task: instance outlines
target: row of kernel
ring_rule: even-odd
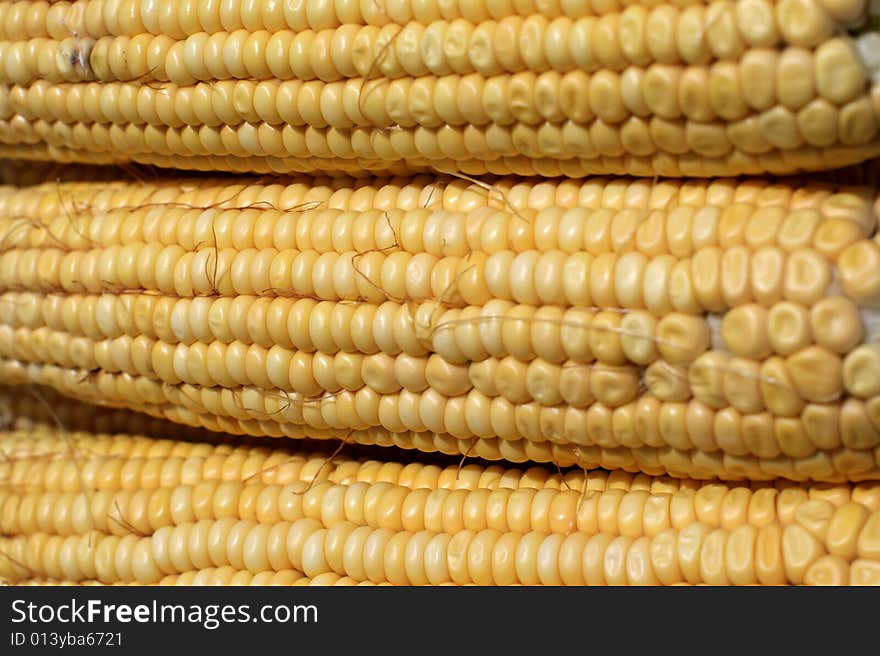
[[[485,306],[449,309],[441,302],[422,302],[415,307],[392,301],[378,304],[252,297],[181,299],[140,295],[133,302],[119,301],[127,297],[100,296],[71,296],[71,301],[59,301],[57,308],[47,310],[47,325],[33,328],[3,324],[4,343],[18,342],[26,350],[31,330],[42,331],[41,344],[56,339],[78,344],[77,351],[90,342],[125,338],[118,348],[131,348],[132,339],[162,339],[173,351],[175,343],[208,345],[212,342],[254,344],[268,350],[274,346],[308,352],[319,351],[332,355],[339,351],[369,355],[380,352],[393,356],[403,352],[416,358],[433,351],[454,364],[512,355],[525,363],[539,356],[552,363],[594,361],[618,366],[630,362],[647,365],[659,356],[676,365],[692,362],[710,346],[711,332],[704,318],[670,310],[659,319],[645,311],[602,310],[591,306],[567,309],[554,306],[535,307],[498,300],[489,301]],[[224,325],[215,322],[225,317],[239,317]],[[248,310],[252,314],[238,315],[237,308]],[[76,314],[89,310],[92,314],[85,318]],[[126,313],[139,312],[136,322]]]
[[[408,463],[335,459],[316,453],[299,454],[277,449],[270,452],[263,448],[227,447],[225,451],[214,445],[174,442],[175,449],[193,447],[177,456],[129,456],[130,436],[106,436],[104,449],[109,455],[70,459],[66,444],[55,434],[46,441],[57,448],[57,458],[47,460],[42,454],[4,464],[3,469],[13,489],[77,493],[84,486],[99,490],[133,490],[180,485],[197,485],[204,482],[242,481],[284,486],[300,482],[313,483],[325,479],[338,484],[387,482],[410,488],[451,489],[489,489],[530,487],[537,489],[621,489],[672,490],[689,483],[618,472],[570,472],[563,475],[545,468],[513,469],[496,466],[467,465],[442,467],[415,462]],[[92,451],[98,446],[89,434],[71,435],[78,447]],[[141,444],[151,448],[160,445],[160,441],[144,439]],[[11,437],[4,433],[3,440],[7,444]],[[31,440],[34,432],[23,432]]]
[[[100,536],[92,549],[85,541],[96,536],[45,536],[4,539],[4,549],[14,554],[29,554],[22,565],[5,566],[4,575],[21,578],[25,569],[67,581],[93,577],[104,582],[125,581],[156,583],[165,574],[174,574],[211,567],[227,567],[254,572],[292,569],[313,577],[333,573],[375,583],[414,584],[466,583],[491,584],[652,584],[684,582],[716,584],[871,584],[879,578],[874,531],[858,532],[850,523],[840,529],[842,540],[856,544],[855,554],[840,555],[837,541],[827,546],[800,523],[783,527],[775,523],[759,527],[746,524],[729,531],[696,522],[681,530],[669,528],[652,537],[613,536],[606,533],[559,535],[533,531],[523,534],[486,529],[479,531],[465,529],[452,535],[427,530],[416,532],[358,527],[346,521],[326,530],[316,520],[305,518],[264,527],[251,521],[203,521],[162,530],[151,538]]]
[[[96,213],[137,210],[139,202],[151,207],[179,207],[195,209],[247,209],[293,211],[323,208],[354,211],[431,208],[464,213],[485,206],[508,211],[544,210],[552,207],[621,210],[627,209],[672,210],[678,205],[727,207],[732,204],[754,205],[759,208],[782,207],[791,210],[818,209],[825,218],[848,218],[869,228],[877,220],[871,216],[875,190],[861,182],[848,186],[806,175],[778,183],[766,178],[734,179],[638,179],[599,177],[539,181],[508,178],[485,183],[451,176],[435,175],[371,179],[322,178],[284,179],[274,185],[246,178],[240,183],[204,178],[175,180],[173,185],[144,181],[133,187],[128,181],[93,183],[47,183],[34,186],[9,188],[0,198],[1,214],[51,221],[64,211],[65,204],[80,217],[84,230]]]
[[[120,536],[131,534],[153,535],[159,528],[206,520],[234,519],[269,524],[293,522],[305,517],[320,521],[327,530],[340,522],[398,531],[430,530],[452,534],[465,529],[569,534],[574,531],[649,538],[671,527],[680,530],[695,521],[727,530],[748,524],[758,527],[778,522],[784,526],[798,522],[841,556],[854,557],[861,527],[876,509],[876,497],[863,496],[868,505],[855,501],[849,485],[832,486],[816,499],[804,487],[750,489],[719,484],[704,484],[697,488],[658,493],[641,490],[580,491],[573,489],[413,489],[382,482],[377,483],[272,485],[210,482],[197,485],[87,493],[55,493],[8,495],[0,499],[3,533],[29,535],[38,532],[68,536],[95,530]],[[868,525],[868,535],[877,530]]]
[[[379,250],[389,252],[399,249],[414,254],[425,252],[438,257],[483,252],[489,254],[508,249],[514,252],[560,250],[570,255],[584,251],[594,256],[635,250],[649,257],[668,253],[680,258],[694,255],[701,248],[715,246],[726,248],[742,244],[753,249],[777,245],[789,252],[811,246],[833,260],[846,246],[873,233],[875,220],[867,200],[850,193],[833,194],[815,209],[733,203],[725,207],[680,205],[661,210],[551,206],[537,211],[530,209],[504,210],[483,206],[464,213],[432,208],[347,210],[315,207],[316,202],[288,211],[255,207],[236,209],[186,207],[186,203],[165,205],[150,203],[83,216],[67,216],[61,211],[38,225],[24,218],[0,220],[0,229],[9,234],[8,247],[29,248],[48,246],[81,250],[137,242],[156,242],[192,250],[205,247],[314,250],[320,253]]]
[[[124,246],[68,252],[50,248],[14,250],[0,254],[0,284],[7,290],[59,291],[97,293],[149,290],[186,298],[208,295],[263,295],[379,303],[390,299],[399,302],[433,300],[438,306],[482,306],[494,301],[513,301],[521,304],[611,308],[646,309],[661,317],[673,310],[684,312],[720,311],[752,302],[768,307],[783,300],[809,305],[824,297],[835,271],[840,277],[844,292],[858,303],[873,306],[878,292],[873,279],[860,279],[878,257],[876,244],[866,239],[848,245],[838,256],[835,268],[815,249],[802,249],[789,254],[777,247],[763,247],[753,251],[745,246],[701,248],[692,258],[679,259],[667,254],[649,258],[637,252],[601,254],[527,251],[517,254],[505,251],[438,258],[428,253],[328,252],[264,249],[218,249],[207,247],[190,253],[176,245],[130,243]]]
[[[493,299],[482,308],[446,309],[442,303],[423,303],[414,308],[396,302],[351,304],[299,299],[246,296],[184,299],[151,295],[49,296],[28,319],[26,295],[7,294],[2,301],[17,313],[3,327],[4,341],[18,340],[26,348],[32,330],[46,329],[93,341],[125,337],[144,339],[158,339],[170,345],[221,342],[310,352],[375,354],[422,356],[432,350],[456,364],[512,355],[526,363],[538,356],[552,363],[598,361],[612,365],[635,364],[648,365],[660,356],[677,365],[694,361],[708,346],[712,338],[708,325],[700,318],[669,312],[659,318],[643,310],[622,311],[588,306],[567,309],[551,306],[536,308]],[[844,356],[860,343],[865,333],[858,308],[845,297],[831,296],[818,300],[810,311],[800,304],[784,301],[766,308],[752,303],[738,306],[722,317],[720,335],[726,348],[737,357],[762,359],[774,352],[786,356],[815,344]],[[725,369],[722,360],[715,366],[707,363],[708,368]],[[679,337],[687,334],[688,349]]]
[[[363,178],[369,175],[402,175],[432,171],[455,172],[468,175],[504,175],[554,177],[565,176],[577,178],[598,175],[627,175],[639,177],[664,176],[719,177],[723,176],[768,174],[781,175],[805,171],[830,170],[856,164],[880,152],[880,144],[858,148],[843,146],[825,148],[803,147],[792,150],[774,150],[757,156],[736,150],[721,158],[699,157],[693,154],[677,156],[664,153],[646,157],[628,155],[620,157],[604,156],[588,159],[563,159],[515,157],[506,156],[490,160],[468,159],[454,160],[392,159],[357,159],[287,157],[178,155],[166,155],[154,153],[134,153],[127,156],[112,153],[80,151],[53,145],[20,143],[16,145],[0,145],[0,154],[4,157],[32,159],[65,163],[110,164],[116,165],[124,161],[169,168],[217,172],[289,174],[294,173],[334,173]],[[174,139],[180,139],[173,131],[168,133]]]
[[[672,447],[631,449],[623,447],[602,447],[490,438],[459,439],[449,435],[436,433],[390,433],[382,429],[349,430],[343,433],[354,442],[460,455],[465,453],[491,460],[551,462],[564,466],[576,464],[585,467],[602,466],[644,471],[656,475],[667,473],[679,476],[767,479],[781,477],[796,480],[815,480],[838,481],[869,478],[876,469],[875,457],[871,452],[840,448],[830,452],[820,451],[809,458],[792,459],[781,456],[769,458],[706,451],[688,452]],[[281,418],[278,399],[271,400],[269,409],[259,409],[257,404],[263,402],[258,394],[247,394],[247,403],[253,410],[245,410],[240,402],[227,407],[240,419],[207,413],[196,398],[210,391],[190,388],[186,396],[175,393],[171,398],[184,405],[168,405],[161,407],[135,406],[140,409],[179,422],[234,433],[306,436],[326,438],[333,434],[325,429],[312,429],[290,424],[279,424],[268,417]],[[85,399],[93,385],[100,385],[102,398],[129,405],[138,397],[122,376],[101,375],[93,382],[84,383],[73,374],[46,365],[37,370],[29,369],[25,379],[54,386],[73,396]],[[310,417],[310,421],[326,424],[319,409],[311,404],[302,408]],[[2,371],[13,381],[21,374],[13,374],[8,361],[3,361]],[[222,408],[210,396],[206,399],[212,408]],[[177,389],[166,388],[166,394]]]
[[[118,151],[134,154],[184,155],[197,156],[357,158],[393,157],[464,160],[470,158],[491,160],[521,155],[559,159],[634,156],[642,158],[691,153],[715,160],[733,155],[758,156],[770,153],[872,144],[878,129],[878,120],[866,97],[849,104],[841,111],[815,103],[795,113],[779,107],[729,123],[708,123],[680,118],[667,119],[656,115],[629,118],[619,124],[588,115],[580,122],[561,116],[561,122],[544,121],[542,116],[533,124],[521,122],[510,114],[505,122],[488,121],[476,123],[421,125],[400,125],[391,117],[360,127],[325,127],[324,120],[293,123],[246,122],[186,125],[170,125],[163,120],[152,126],[125,121],[111,124],[33,120],[17,115],[0,123],[0,130],[16,140],[28,142],[41,139],[57,147],[82,148],[98,153]]]
[[[621,471],[572,472],[562,475],[548,468],[532,467],[526,470],[472,465],[442,467],[415,462],[411,463],[348,460],[337,457],[330,463],[324,455],[307,453],[302,455],[284,450],[181,442],[125,436],[100,436],[84,433],[70,436],[80,448],[97,455],[70,461],[67,442],[52,429],[40,441],[29,431],[3,435],[4,443],[20,442],[21,447],[11,447],[20,459],[4,465],[4,472],[16,486],[71,492],[77,491],[85,484],[96,489],[137,489],[176,484],[196,484],[203,481],[261,481],[268,484],[284,485],[299,481],[329,480],[338,483],[356,480],[371,483],[383,481],[413,488],[486,489],[527,487],[602,490],[606,489],[672,491],[695,483],[665,478],[653,479],[643,474],[631,474]],[[46,459],[46,454],[54,454],[52,459]]]
[[[174,0],[145,3],[141,0],[73,0],[69,2],[55,2],[19,0],[2,5],[0,12],[0,34],[6,39],[47,36],[59,39],[74,35],[97,37],[108,35],[166,34],[179,38],[199,32],[230,31],[243,28],[253,31],[291,29],[296,31],[336,27],[346,24],[365,24],[380,27],[389,23],[405,24],[414,21],[426,24],[441,19],[452,21],[460,17],[474,23],[490,19],[500,20],[516,14],[523,16],[537,14],[550,18],[620,13],[634,3],[630,0],[622,2],[526,2],[493,4],[460,2],[448,3],[398,2],[374,4],[348,0],[309,2],[296,5],[263,5],[253,0],[220,3],[201,0],[182,4]],[[858,3],[825,3],[820,4],[835,20],[853,21],[862,17]],[[741,10],[741,21],[747,21],[749,13],[762,17],[773,16],[772,3],[759,0],[748,9]],[[652,0],[637,5],[654,7],[666,4],[680,8],[704,2],[692,0],[674,0],[668,3]]]

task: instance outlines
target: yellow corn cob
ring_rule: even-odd
[[[378,464],[334,455],[327,466],[304,472],[312,458],[294,450],[179,442],[126,435],[66,434],[23,416],[17,421],[34,423],[35,428],[0,432],[4,455],[0,503],[0,576],[11,584],[274,584],[278,585],[383,584],[751,584],[880,584],[880,483],[809,485],[789,483],[733,485],[599,472],[556,473],[533,467],[530,482],[472,465],[458,477],[403,475],[425,465],[384,462],[378,469],[399,473],[397,484],[375,475]],[[20,490],[20,479],[40,488]]]
[[[42,383],[78,399],[133,409],[194,426],[242,434],[328,439],[522,462],[528,460],[698,478],[862,481],[880,476],[880,395],[875,311],[880,303],[880,246],[875,238],[878,200],[874,187],[798,181],[657,182],[621,179],[486,183],[421,178],[352,185],[344,181],[167,180],[161,183],[76,182],[3,189],[0,198],[0,304],[0,381]]]
[[[266,172],[435,170],[544,176],[602,174],[709,176],[826,169],[861,161],[880,153],[880,55],[880,41],[870,3],[863,0],[758,0],[734,1],[502,3],[390,2],[363,3],[314,1],[264,7],[252,0],[212,3],[97,1],[49,4],[43,1],[4,4],[0,24],[0,155],[102,163],[134,161],[184,168]]]

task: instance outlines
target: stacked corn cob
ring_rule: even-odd
[[[880,200],[872,158],[880,153],[880,40],[874,8],[861,1],[407,3],[79,0],[0,4],[0,155],[65,162],[145,164],[217,171],[333,174],[327,178],[160,174],[143,168],[17,171],[5,163],[0,191],[0,382],[47,386],[32,398],[7,390],[11,430],[0,435],[6,462],[0,489],[0,577],[20,582],[523,584],[880,583],[880,331]],[[100,406],[133,410],[172,422],[113,425],[113,414],[45,416],[45,396],[56,392]],[[218,445],[219,433],[324,440],[319,454],[241,442]],[[777,179],[765,177],[850,165],[846,172]],[[543,463],[543,467],[506,470],[487,462]],[[447,457],[483,459],[479,466],[448,465]],[[595,173],[649,176],[641,178],[578,178]],[[365,454],[358,445],[403,447]],[[518,180],[506,174],[573,177]]]
[[[194,1],[84,0],[51,3],[26,0],[4,4],[0,19],[1,155],[71,161],[137,161],[188,168],[265,172],[455,170],[471,173],[564,175],[609,174],[707,176],[829,168],[856,162],[879,153],[880,87],[880,36],[875,29],[876,11],[866,0],[625,1],[473,2],[319,2],[281,3]]]
[[[139,436],[72,432],[62,437],[34,401],[9,392],[3,399],[17,418],[0,437],[7,461],[0,467],[5,483],[0,499],[1,548],[0,575],[25,583],[77,583],[261,585],[448,584],[611,585],[640,584],[880,584],[880,483],[821,485],[786,483],[728,484],[600,471],[551,474],[540,466],[522,470],[470,465],[465,467],[383,460],[274,448],[155,439]],[[136,416],[124,418],[135,431],[144,423]],[[80,425],[90,423],[77,407]],[[53,399],[62,415],[69,408]]]
[[[880,360],[873,309],[880,301],[880,248],[874,239],[876,191],[871,187],[722,180],[691,183],[611,180],[500,183],[488,192],[466,181],[440,179],[353,184],[349,180],[267,183],[175,179],[172,184],[49,183],[6,193],[1,203],[8,249],[0,255],[0,298],[7,318],[0,326],[0,368],[6,381],[43,383],[88,401],[122,405],[186,423],[239,433],[340,439],[522,462],[528,460],[681,476],[841,481],[877,478],[880,459]]]

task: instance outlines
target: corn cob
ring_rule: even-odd
[[[829,169],[878,155],[880,42],[873,5],[863,0],[762,0],[698,2],[553,3],[307,2],[263,8],[252,0],[192,3],[77,0],[71,3],[21,2],[4,4],[0,21],[0,155],[98,163],[133,161],[183,168],[268,172],[433,170],[544,176],[602,174],[717,176]]]
[[[60,429],[40,428],[0,432],[4,458],[0,501],[0,575],[11,583],[273,584],[575,584],[879,584],[880,562],[880,483],[821,485],[784,482],[735,485],[602,472],[552,473],[533,466],[531,481],[487,474],[489,470],[473,466],[460,478],[398,478],[398,484],[372,477],[376,466],[342,456],[320,478],[290,464],[310,458],[289,448],[261,449],[180,442],[125,435],[65,434]],[[420,464],[385,462],[380,468],[402,473]],[[27,472],[58,468],[58,475],[35,476]],[[59,472],[79,470],[78,488],[69,476]],[[21,490],[19,479],[41,489]],[[116,469],[117,475],[91,476]]]
[[[79,399],[133,409],[194,426],[242,434],[335,439],[518,462],[528,460],[698,478],[846,481],[878,477],[880,398],[876,373],[879,357],[874,310],[880,303],[876,230],[878,199],[872,187],[786,181],[663,182],[612,180],[477,183],[421,178],[372,184],[304,180],[284,184],[179,179],[170,184],[66,183],[6,189],[0,198],[2,321],[0,325],[0,380],[46,384]]]

